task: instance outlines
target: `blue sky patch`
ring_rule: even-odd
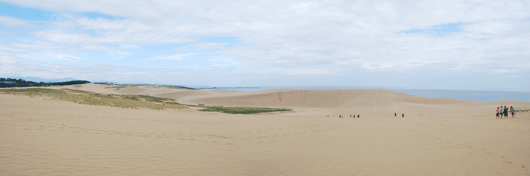
[[[198,41],[197,43],[205,42],[220,43],[226,43],[228,44],[224,47],[230,47],[235,46],[239,44],[239,41],[236,40],[239,38],[235,37],[207,37]]]
[[[53,20],[51,12],[48,12],[37,9],[18,6],[17,5],[13,5],[6,3],[0,3],[0,15],[5,16],[7,16],[21,19],[39,21],[46,21]]]
[[[55,13],[51,12],[45,11],[38,9],[28,7],[24,7],[7,3],[1,3],[0,1],[0,15],[5,16],[28,20],[37,21],[49,21],[56,20],[53,15]],[[105,19],[125,19],[122,17],[116,16],[95,12],[82,12],[84,13],[79,13],[79,15],[92,19],[104,18]]]
[[[125,19],[122,17],[116,16],[105,14],[94,12],[83,12],[85,13],[80,13],[80,15],[84,16],[91,19],[96,19],[101,18],[114,20],[112,19]]]
[[[448,23],[450,24],[436,25],[426,29],[413,29],[405,31],[399,32],[400,33],[410,34],[413,33],[430,33],[440,35],[442,35],[455,32],[461,32],[462,30],[461,26],[460,28],[461,23]]]

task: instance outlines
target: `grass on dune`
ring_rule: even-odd
[[[220,112],[224,113],[235,114],[255,114],[268,112],[285,111],[291,111],[291,109],[277,108],[268,108],[248,107],[233,107],[213,106],[202,106],[206,108],[204,109],[198,110],[201,111]]]
[[[530,109],[526,109],[528,110],[515,110],[515,112],[529,112],[530,110]]]
[[[71,89],[59,89],[61,90],[42,88],[12,88],[10,89],[0,89],[0,93],[5,94],[20,95],[32,97],[49,97],[53,99],[75,102],[74,103],[98,106],[105,106],[136,109],[145,108],[154,110],[177,109],[184,109],[189,108],[186,106],[205,108],[198,111],[219,112],[233,114],[254,114],[281,111],[291,111],[291,109],[277,108],[240,107],[229,107],[217,106],[191,105],[179,104],[172,99],[143,95],[131,95],[103,94],[81,90]]]
[[[87,91],[68,89],[63,89],[59,90],[42,88],[29,88],[25,89],[0,89],[0,93],[17,95],[21,95],[33,97],[50,97],[55,99],[74,102],[79,104],[83,104],[99,106],[105,106],[137,109],[144,108],[156,110],[173,109],[186,109],[186,106],[176,103],[172,103],[171,99],[155,97],[144,95],[128,95],[106,94],[101,94]]]
[[[127,88],[143,86],[150,87],[158,87],[158,88],[162,87],[174,89],[181,89],[194,90],[198,90],[196,89],[187,87],[179,86],[168,86],[160,85],[136,84],[112,84],[104,88],[114,89],[118,91],[119,90],[123,88]]]
[[[139,87],[136,85],[125,84],[122,84],[118,85],[112,85],[108,87],[104,87],[107,88],[113,88],[117,90],[117,91],[121,89],[121,88],[134,87]]]

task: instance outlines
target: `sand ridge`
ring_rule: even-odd
[[[371,90],[355,89],[342,89],[318,90],[276,89],[278,90],[273,90],[254,92],[248,92],[237,94],[220,95],[209,97],[191,97],[182,102],[189,103],[218,104],[221,105],[246,106],[274,106],[297,107],[333,108],[348,105],[362,107],[388,107],[396,104],[405,103],[431,104],[438,105],[448,105],[461,103],[462,100],[449,99],[443,98],[432,98],[420,97],[401,93],[389,90],[375,89]]]

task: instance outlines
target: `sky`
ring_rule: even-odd
[[[410,0],[304,1],[254,1],[250,0],[234,1],[186,1],[160,0],[138,1],[99,0],[87,1],[47,0],[0,0],[0,77],[37,77],[47,79],[73,78],[94,81],[104,81],[124,83],[224,86],[343,86],[427,89],[500,90],[530,91],[530,1],[516,0],[414,1]]]

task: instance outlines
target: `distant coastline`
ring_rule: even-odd
[[[259,87],[231,86],[218,86],[213,87],[201,85],[181,85],[159,84],[122,83],[104,82],[91,82],[97,84],[128,85],[154,85],[193,90],[234,90],[250,92],[274,89],[303,89],[307,90],[328,89],[385,89],[417,96],[428,97],[450,98],[462,100],[481,101],[500,101],[513,100],[526,102],[530,102],[530,91],[508,91],[486,90],[455,90],[433,89],[416,89],[394,88],[347,86],[267,86]],[[24,79],[0,78],[0,87],[18,87],[41,86],[68,85],[91,83],[90,81],[82,80],[75,80],[72,78],[67,78],[72,81],[58,82],[41,82],[25,81]]]

